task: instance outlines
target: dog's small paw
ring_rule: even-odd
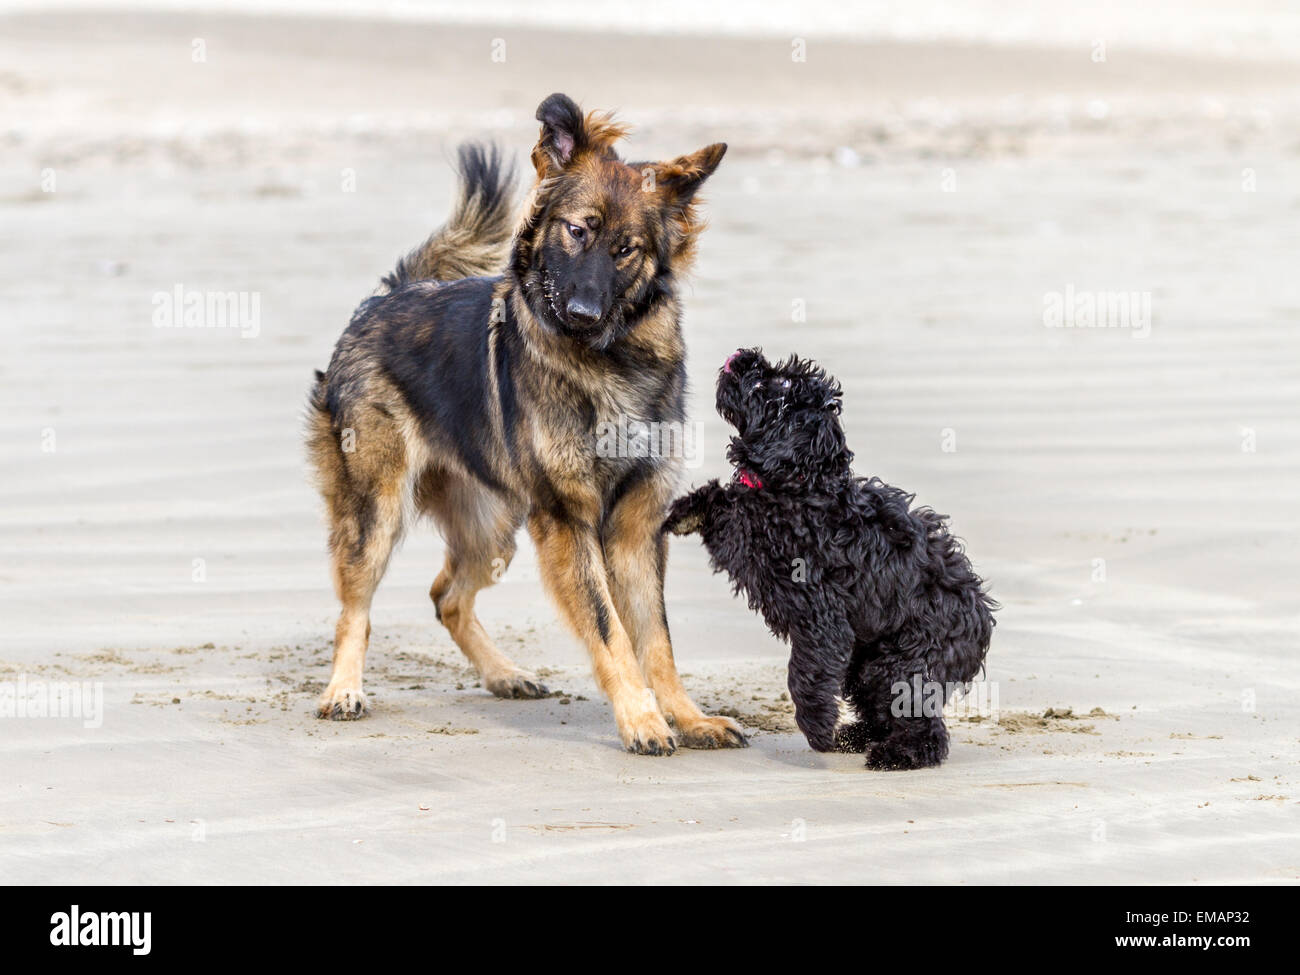
[[[680,498],[674,502],[662,527],[662,532],[680,535],[687,535],[697,532],[702,528],[704,519],[702,513],[693,510],[690,496]]]
[[[873,770],[888,771],[904,771],[939,766],[948,753],[946,740],[934,738],[918,738],[907,736],[898,736],[868,745],[866,756],[866,767]]]
[[[689,535],[697,532],[703,527],[703,516],[696,514],[690,514],[679,519],[666,521],[663,527],[664,532],[682,536]]]
[[[319,699],[315,714],[320,719],[343,720],[354,720],[364,717],[369,711],[368,698],[359,686],[351,687],[335,686],[331,683]]]
[[[702,716],[689,722],[680,722],[676,725],[684,747],[694,749],[742,748],[749,746],[749,742],[738,723],[727,716]]]
[[[534,675],[526,671],[516,670],[483,678],[483,685],[495,696],[507,699],[534,699],[547,697],[550,693],[547,687]]]
[[[662,715],[652,710],[626,722],[620,728],[620,735],[627,751],[635,754],[655,756],[670,756],[677,750],[677,740]]]

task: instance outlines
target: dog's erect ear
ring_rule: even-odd
[[[689,204],[702,184],[716,169],[728,148],[725,143],[714,143],[688,155],[679,157],[673,160],[654,165],[656,184],[671,197],[672,202],[682,206]]]
[[[531,157],[540,177],[545,177],[563,169],[585,144],[586,138],[584,119],[579,107],[571,98],[561,93],[555,93],[544,100],[538,107],[535,118],[542,123],[539,139]]]

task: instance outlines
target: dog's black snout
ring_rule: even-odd
[[[586,298],[575,296],[566,303],[566,314],[572,321],[588,324],[596,323],[603,315],[600,305],[596,302]]]

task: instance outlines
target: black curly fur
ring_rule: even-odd
[[[841,387],[813,362],[795,357],[773,365],[757,349],[737,351],[718,374],[717,410],[737,431],[727,451],[738,477],[724,486],[715,480],[676,500],[664,528],[679,534],[700,531],[715,571],[726,571],[773,631],[792,645],[788,681],[798,725],[814,749],[866,752],[868,768],[909,769],[938,765],[948,754],[948,737],[941,714],[896,715],[896,684],[917,679],[949,687],[972,680],[983,666],[997,609],[942,516],[927,507],[911,508],[914,496],[874,479],[855,477],[840,421]],[[858,720],[837,730],[839,694],[854,706]]]

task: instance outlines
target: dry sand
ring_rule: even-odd
[[[793,66],[787,41],[646,38],[355,22],[102,14],[17,16],[0,21],[0,292],[5,353],[0,363],[0,681],[98,681],[105,697],[102,727],[64,718],[0,720],[0,875],[12,883],[488,882],[1287,883],[1300,879],[1295,485],[1300,461],[1297,67],[1130,52],[1097,66],[1079,51],[824,42]],[[430,529],[414,531],[377,596],[367,685],[376,711],[362,723],[318,723],[310,711],[328,668],[333,615],[318,502],[306,479],[298,424],[307,386],[355,306],[396,257],[442,217],[454,141],[487,134],[525,157],[535,102],[557,88],[637,122],[633,153],[666,154],[725,138],[733,150],[708,189],[712,221],[686,301],[696,416],[707,440],[691,481],[726,473],[708,389],[713,368],[738,343],[815,356],[842,378],[857,468],[905,486],[948,515],[1004,606],[988,665],[1002,720],[954,721],[952,759],[938,770],[869,774],[854,756],[816,756],[790,727],[782,647],[710,571],[695,540],[674,540],[667,592],[679,661],[693,692],[755,729],[750,750],[643,759],[623,753],[583,657],[541,594],[530,550],[479,606],[488,629],[563,695],[538,702],[500,702],[478,688],[426,599],[441,547]],[[259,334],[152,327],[153,295],[176,287],[260,294]],[[1151,331],[1045,329],[1043,297],[1066,288],[1150,292]],[[492,38],[508,39],[506,63],[489,60]],[[191,62],[193,38],[205,39],[207,62]]]

